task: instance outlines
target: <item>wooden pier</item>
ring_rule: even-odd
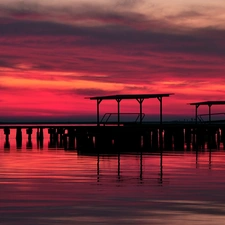
[[[161,123],[138,124],[126,123],[115,126],[110,125],[106,126],[80,125],[63,124],[55,125],[48,124],[24,125],[17,124],[11,125],[0,125],[0,132],[4,131],[6,147],[9,142],[9,138],[11,129],[16,129],[16,137],[17,147],[21,146],[22,140],[24,137],[22,135],[22,129],[26,129],[26,132],[28,143],[31,143],[32,135],[36,134],[36,141],[43,145],[43,139],[48,138],[51,147],[57,145],[67,150],[76,150],[86,152],[103,152],[107,153],[112,152],[119,152],[145,151],[150,152],[163,150],[166,151],[174,151],[208,149],[218,149],[222,145],[225,149],[225,123],[214,124],[176,123],[170,123],[159,124]],[[44,135],[46,128],[48,131],[48,137],[43,137]],[[32,131],[36,129],[36,133]]]
[[[31,139],[34,129],[36,129],[36,138],[38,143],[42,146],[44,137],[44,129],[48,129],[49,139],[49,146],[57,146],[69,150],[77,150],[81,152],[91,152],[89,153],[103,152],[108,153],[140,151],[180,151],[184,150],[215,149],[221,148],[221,143],[225,149],[225,125],[224,121],[216,122],[211,121],[211,105],[224,105],[225,101],[211,101],[192,103],[189,104],[195,106],[195,121],[191,122],[167,122],[163,121],[163,98],[168,97],[174,94],[167,93],[165,94],[140,94],[122,95],[100,96],[88,98],[91,100],[96,100],[97,104],[97,121],[92,123],[69,124],[51,124],[47,123],[37,124],[0,124],[0,129],[4,129],[5,141],[5,147],[9,148],[9,137],[11,129],[16,129],[16,137],[17,147],[20,148],[22,144],[22,129],[26,129],[26,133],[28,137],[28,147],[32,147]],[[140,110],[138,114],[139,121],[131,122],[121,122],[120,104],[122,100],[137,100]],[[117,121],[113,123],[104,123],[100,121],[100,103],[104,100],[115,100],[117,104]],[[147,123],[143,121],[144,115],[142,111],[142,106],[145,99],[157,99],[159,102],[159,122],[151,123]],[[198,107],[205,104],[209,109],[209,118],[208,122],[204,122],[198,123]]]

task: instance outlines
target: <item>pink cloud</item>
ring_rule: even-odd
[[[73,114],[95,114],[95,104],[84,99],[85,96],[121,93],[145,93],[174,92],[176,95],[166,100],[164,107],[166,112],[172,114],[192,113],[192,108],[186,103],[203,99],[214,100],[223,97],[224,84],[225,34],[224,30],[212,28],[201,28],[175,32],[178,27],[171,23],[164,23],[166,18],[145,21],[147,17],[142,13],[121,11],[117,12],[107,9],[105,13],[95,7],[92,13],[89,9],[84,15],[68,8],[63,12],[57,9],[55,13],[49,15],[44,13],[46,8],[35,9],[32,4],[27,8],[9,8],[4,12],[5,17],[0,19],[0,27],[2,34],[0,38],[0,58],[1,84],[0,91],[2,95],[1,99],[5,104],[2,114],[21,115],[25,114],[40,115],[60,115],[65,116]],[[103,23],[90,26],[69,22],[76,21],[93,20]],[[103,103],[103,112],[110,110],[116,110],[116,106],[111,103]],[[158,113],[158,101],[152,103],[153,109],[146,107],[146,111],[150,113]],[[125,111],[137,106],[136,102],[125,102],[123,107]],[[192,17],[201,16],[201,12],[186,12],[183,17]],[[68,18],[64,19],[59,23],[60,18],[65,16],[65,12],[69,12]],[[74,106],[82,104],[82,109]],[[176,19],[182,16],[177,14]],[[59,86],[60,81],[64,87]],[[164,29],[166,24],[168,29]],[[69,83],[74,85],[72,88]]]

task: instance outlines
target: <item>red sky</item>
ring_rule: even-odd
[[[186,104],[190,102],[209,100],[224,100],[225,86],[225,2],[221,0],[208,1],[196,0],[183,1],[173,0],[169,1],[161,0],[154,1],[142,0],[137,1],[133,0],[98,0],[94,1],[86,0],[66,0],[61,2],[54,0],[32,0],[28,1],[10,0],[0,0],[0,94],[1,109],[0,118],[7,118],[14,119],[32,117],[43,119],[50,118],[62,118],[66,120],[76,119],[86,115],[95,115],[96,103],[86,99],[85,97],[102,95],[119,94],[152,93],[175,93],[175,95],[164,100],[164,113],[190,119],[194,114],[194,108]],[[158,101],[154,99],[144,101],[144,112],[149,115],[158,113]],[[135,112],[139,110],[137,101],[124,101],[120,104],[122,112]],[[101,103],[102,115],[106,112],[116,112],[117,108],[115,101]],[[213,107],[212,112],[220,111],[224,108]],[[199,112],[207,112],[206,108],[202,107]]]

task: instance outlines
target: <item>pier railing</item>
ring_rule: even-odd
[[[198,115],[198,121],[201,123],[208,123],[209,121],[203,119],[203,117],[209,117],[209,114],[202,114]],[[221,112],[223,113],[211,113],[211,116],[218,116],[225,115],[225,112]],[[225,122],[225,117],[224,119],[214,120],[210,121],[211,123],[214,122]]]
[[[115,113],[105,113],[102,118],[100,122],[101,124],[106,125],[108,123],[109,123],[110,118],[113,116],[117,116],[119,114]],[[136,123],[139,119],[141,116],[142,116],[142,122],[145,116],[145,113],[142,113],[142,115],[140,113],[120,113],[120,115],[124,115],[129,116],[136,115],[136,119],[135,117],[134,121],[130,121]]]

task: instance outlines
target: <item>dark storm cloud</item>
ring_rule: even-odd
[[[76,88],[78,89],[74,89],[60,90],[56,89],[52,90],[56,94],[60,96],[78,96],[85,96],[87,98],[94,96],[100,96],[111,95],[118,94],[118,90],[117,92],[102,90],[104,89],[88,88],[84,89]],[[48,91],[47,89],[46,91]]]
[[[221,30],[216,30],[211,28],[205,29],[197,29],[187,34],[171,34],[159,32],[153,32],[146,30],[137,30],[129,28],[124,29],[120,26],[111,27],[111,26],[92,28],[84,27],[76,27],[68,25],[49,22],[20,21],[8,24],[0,24],[1,35],[9,36],[25,36],[29,35],[48,36],[48,35],[55,36],[62,36],[81,37],[83,38],[75,42],[74,43],[75,44],[97,46],[111,44],[122,44],[126,43],[127,46],[132,45],[145,45],[146,49],[150,49],[154,51],[167,52],[181,52],[201,54],[213,54],[225,56],[225,44],[223,41],[225,38],[225,31]],[[73,46],[73,40],[70,44]]]
[[[92,88],[90,89],[78,89],[68,90],[67,89],[66,94],[72,95],[76,95],[87,96],[87,97],[92,96],[102,96],[113,95],[120,94],[120,93],[117,89],[117,91],[108,91],[100,89],[96,89]],[[136,91],[150,91],[147,87],[143,86],[144,87],[134,86],[136,85],[131,86],[127,86],[125,85],[121,91],[121,93],[127,93],[125,92]],[[62,91],[57,91],[57,93],[59,93]],[[65,94],[65,91],[64,91],[61,93]]]
[[[140,86],[133,85],[127,86],[125,85],[122,92],[129,92],[129,93],[133,91],[142,91],[140,92],[152,91],[153,89],[150,90],[149,87],[145,86],[146,85]]]
[[[114,4],[101,6],[103,5],[84,3],[73,3],[73,5],[55,6],[46,6],[36,3],[19,2],[14,5],[0,5],[0,10],[1,14],[10,19],[26,20],[43,21],[49,21],[56,20],[61,23],[64,23],[84,21],[88,20],[97,21],[105,23],[130,25],[134,25],[138,23],[143,22],[147,20],[146,16],[140,13],[130,11],[130,6],[137,4],[132,1],[123,1],[119,4],[118,2]],[[129,10],[122,7],[126,5],[129,6]]]
[[[5,15],[9,17],[17,17],[15,18],[24,17],[29,17],[33,18],[36,16],[40,15],[43,10],[41,8],[39,4],[32,2],[33,3],[29,2],[18,1],[20,2],[16,2],[9,4],[1,4],[0,2],[0,10],[1,14]]]
[[[0,57],[0,68],[3,67],[12,67],[12,64],[8,61],[10,60],[4,59],[6,60],[2,60]],[[1,76],[1,75],[0,74],[0,76]]]
[[[96,89],[93,88],[89,89],[76,89],[69,91],[71,95],[72,93],[76,95],[87,96],[87,97],[90,96],[98,96],[109,95],[118,94],[118,90],[117,92],[110,91],[106,91],[101,89]]]
[[[0,6],[0,10],[5,17],[0,19],[1,40],[0,45],[1,49],[0,56],[0,63],[1,67],[17,68],[17,64],[26,62],[31,64],[33,70],[58,71],[75,71],[81,74],[79,79],[98,81],[103,80],[109,82],[141,83],[158,80],[158,75],[162,78],[171,76],[183,78],[187,76],[194,77],[199,76],[210,77],[221,74],[224,69],[223,63],[225,56],[225,31],[209,27],[198,29],[194,29],[177,32],[177,27],[164,18],[156,19],[152,16],[126,10],[125,6],[134,7],[137,1],[115,1],[115,8],[105,7],[98,7],[97,5],[83,4],[62,7],[44,6],[39,4],[21,3],[14,5]],[[173,18],[183,18],[202,17],[201,12],[189,10],[177,15]],[[101,25],[90,26],[75,23],[87,20],[102,21]],[[73,75],[62,75],[62,79],[73,79]],[[95,76],[95,73],[107,75],[103,77]],[[43,77],[44,80],[50,77]],[[115,10],[117,6],[119,10]]]
[[[96,4],[79,3],[71,5],[65,5],[60,7],[54,6],[46,6],[36,3],[19,2],[14,5],[0,5],[0,12],[4,12],[5,20],[9,19],[8,23],[0,23],[1,35],[10,35],[14,36],[21,35],[35,35],[44,36],[48,35],[59,36],[67,35],[78,36],[83,38],[80,44],[91,45],[96,45],[125,42],[127,44],[150,44],[155,45],[156,50],[165,51],[181,51],[201,53],[208,52],[223,54],[224,50],[220,48],[219,38],[222,41],[225,37],[225,31],[217,30],[214,28],[207,27],[203,29],[197,29],[177,34],[177,28],[164,18],[156,19],[151,15],[147,16],[143,14],[134,12],[130,10],[125,10],[123,6],[135,6],[138,1],[127,0],[122,1],[117,1],[113,4],[102,7]],[[91,27],[86,25],[68,25],[72,22],[82,21],[85,20],[93,20],[105,22],[103,25]],[[171,17],[179,18],[184,17],[190,18],[203,15],[199,11],[187,10],[177,15]],[[111,6],[118,6],[119,10],[114,10]],[[52,20],[57,17],[59,21]]]

